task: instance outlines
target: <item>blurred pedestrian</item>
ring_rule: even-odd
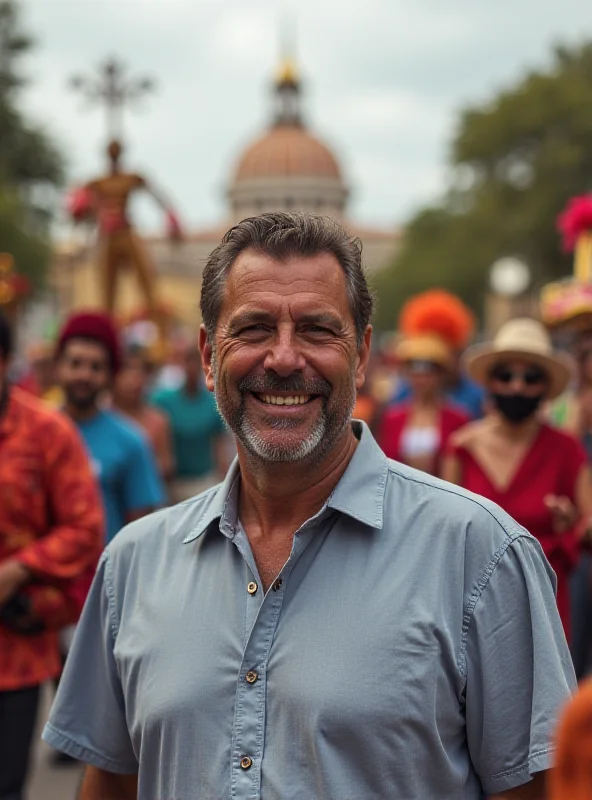
[[[474,328],[474,316],[468,307],[455,295],[440,289],[432,289],[416,296],[406,305],[406,313],[409,317],[408,322],[403,322],[403,327],[410,327],[407,333],[435,333],[449,343],[451,358],[448,366],[444,388],[448,403],[456,407],[471,419],[478,419],[484,414],[484,390],[467,375],[462,363],[462,356],[470,341]],[[404,378],[398,382],[391,403],[395,405],[407,402],[413,393],[412,387]]]
[[[468,320],[465,310],[454,297],[441,293],[426,293],[411,299],[403,309],[400,322],[401,337],[397,343],[395,352],[405,384],[409,392],[406,400],[386,409],[380,426],[378,440],[386,456],[436,476],[441,470],[442,456],[451,435],[470,420],[463,411],[446,400],[446,385],[455,367],[454,348],[459,339],[465,340]]]
[[[549,783],[549,800],[590,800],[592,796],[592,679],[588,679],[580,685],[579,691],[567,705],[560,720],[557,733],[557,746],[554,769],[551,773]]]
[[[112,383],[121,363],[119,335],[109,315],[93,311],[74,314],[66,322],[59,336],[57,347],[57,374],[65,396],[65,411],[76,423],[89,450],[95,470],[100,482],[106,515],[108,542],[127,523],[143,516],[164,504],[166,496],[153,453],[146,437],[139,427],[117,411],[106,408],[101,402]]]
[[[36,718],[41,684],[59,674],[61,665],[58,642],[58,628],[75,621],[80,610],[75,593],[76,582],[95,566],[102,548],[104,520],[99,492],[84,445],[75,427],[66,417],[20,389],[7,384],[6,376],[11,350],[11,334],[6,320],[0,316],[0,800],[21,800]]]
[[[229,465],[229,444],[225,427],[212,394],[204,387],[200,351],[194,346],[189,346],[184,353],[184,383],[178,388],[162,389],[154,393],[152,401],[168,415],[173,436],[176,476],[172,486],[174,502],[180,502],[198,494],[221,480]]]
[[[515,319],[503,326],[492,343],[476,349],[467,357],[468,373],[488,389],[492,409],[485,419],[472,423],[453,437],[444,472],[445,478],[497,503],[538,539],[557,576],[558,584],[557,601],[564,628],[569,636],[569,576],[577,561],[579,547],[578,524],[583,518],[585,526],[592,515],[592,481],[584,450],[576,438],[549,426],[543,421],[541,412],[546,401],[555,399],[565,390],[570,378],[569,366],[553,351],[549,336],[541,324],[532,319]]]
[[[128,348],[124,355],[121,367],[115,377],[113,391],[113,403],[115,408],[133,420],[144,429],[152,446],[162,478],[166,483],[173,477],[175,466],[171,431],[168,416],[160,409],[148,401],[149,385],[153,370],[145,350],[138,346]]]

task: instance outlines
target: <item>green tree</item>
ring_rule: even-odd
[[[489,267],[501,256],[518,255],[529,264],[535,287],[572,271],[571,258],[562,252],[560,238],[556,229],[556,219],[570,197],[592,190],[592,42],[572,48],[556,47],[548,68],[532,72],[482,106],[469,108],[460,114],[448,159],[453,176],[452,186],[439,206],[421,211],[408,224],[400,252],[390,267],[374,279],[379,301],[377,326],[384,329],[394,326],[401,305],[409,295],[435,284],[457,292],[480,313],[487,284]]]
[[[14,0],[0,0],[0,250],[10,251],[15,257],[18,270],[28,275],[39,286],[49,262],[50,250],[48,244],[49,226],[55,201],[55,189],[63,181],[63,160],[55,144],[40,126],[26,119],[19,106],[21,94],[26,85],[22,70],[22,60],[32,49],[34,42],[21,28],[20,7]]]

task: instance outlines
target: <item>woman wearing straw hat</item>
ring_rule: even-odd
[[[466,363],[469,374],[489,391],[491,410],[485,419],[472,423],[452,437],[444,468],[444,477],[497,503],[538,539],[558,578],[558,605],[564,626],[568,634],[569,606],[568,576],[577,559],[580,534],[588,536],[588,525],[592,515],[592,482],[584,450],[575,438],[544,423],[540,411],[545,402],[556,398],[564,391],[570,379],[570,369],[553,350],[548,333],[540,323],[531,319],[515,319],[503,326],[492,344],[475,348],[467,354]]]

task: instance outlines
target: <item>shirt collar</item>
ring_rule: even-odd
[[[388,467],[388,460],[372,435],[366,423],[354,419],[352,426],[359,443],[344,473],[328,501],[328,507],[339,511],[375,529],[380,529],[383,525],[383,509]]]
[[[388,461],[364,422],[353,420],[352,426],[359,443],[343,475],[327,501],[327,507],[345,514],[374,529],[382,529],[384,497],[388,467]],[[217,488],[210,491],[205,508],[197,523],[182,542],[188,543],[200,537],[215,520],[221,520],[220,528],[225,535],[232,536],[236,527],[237,501],[240,473],[238,459],[235,459],[224,480]]]

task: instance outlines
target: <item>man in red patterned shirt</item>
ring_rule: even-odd
[[[11,349],[11,334],[7,321],[0,316],[0,800],[20,800],[25,780],[41,684],[59,674],[61,667],[57,630],[64,624],[73,622],[80,609],[79,583],[96,563],[103,545],[104,525],[100,495],[85,448],[74,425],[63,415],[17,388],[8,386],[6,375]]]

